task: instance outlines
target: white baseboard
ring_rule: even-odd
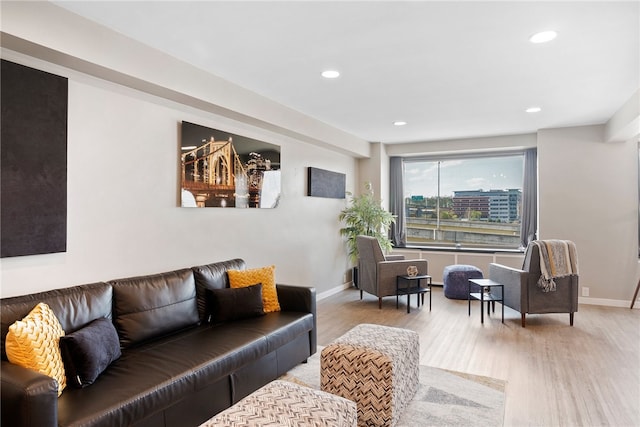
[[[628,308],[631,304],[631,300],[620,300],[597,298],[579,297],[579,304],[596,305],[606,306],[613,307],[624,307]],[[638,304],[634,304],[634,309],[640,309],[640,303],[636,303]]]
[[[596,305],[614,307],[630,307],[632,301],[628,300],[620,300],[597,298],[579,297],[579,304]],[[351,281],[335,287],[321,293],[317,294],[316,300],[319,301],[336,294],[353,286]],[[634,303],[634,309],[640,309],[640,302]]]
[[[341,285],[335,287],[323,292],[316,295],[316,301],[319,301],[329,297],[338,293],[344,290],[351,288],[354,284],[352,282],[348,282]]]

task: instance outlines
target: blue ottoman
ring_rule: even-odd
[[[451,265],[445,267],[443,273],[443,286],[445,298],[453,299],[468,299],[469,286],[468,281],[470,279],[478,279],[483,278],[483,272],[477,267],[470,265]],[[479,286],[475,285],[472,285],[472,292],[479,292]]]

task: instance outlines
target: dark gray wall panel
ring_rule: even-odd
[[[308,167],[308,195],[317,197],[345,199],[345,195],[346,175],[341,173],[334,172],[312,167]]]
[[[67,207],[67,116],[68,82],[65,78],[2,60],[0,77],[1,81],[0,180],[0,257],[8,257],[59,252],[66,252]]]

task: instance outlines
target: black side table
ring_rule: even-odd
[[[431,291],[432,277],[428,275],[419,275],[415,276],[399,275],[396,280],[396,308],[399,308],[399,295],[407,295],[407,313],[410,313],[410,294],[417,294],[417,305],[420,306],[420,296],[422,299],[422,304],[424,304],[424,294],[429,292],[429,309],[431,312]],[[426,287],[420,286],[420,280],[426,280]],[[404,287],[400,285],[404,283]]]
[[[468,284],[468,307],[469,317],[471,314],[471,300],[473,299],[480,300],[481,323],[484,323],[484,312],[483,305],[486,300],[487,304],[487,314],[490,315],[490,305],[493,305],[493,310],[495,313],[495,303],[496,301],[501,303],[502,311],[502,323],[504,323],[504,312],[503,293],[504,289],[503,285],[488,279],[469,279]],[[471,292],[471,285],[474,284],[480,287],[480,292]]]

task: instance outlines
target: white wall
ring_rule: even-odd
[[[637,142],[633,140],[605,143],[604,126],[586,126],[570,128],[541,130],[538,135],[539,191],[539,222],[541,238],[559,238],[573,240],[577,246],[579,259],[580,287],[590,287],[590,299],[600,303],[627,306],[631,299],[637,282],[638,251],[637,224],[638,215]],[[585,297],[581,302],[589,302]]]
[[[19,52],[126,86],[131,87],[221,116],[232,118],[257,127],[272,131],[349,155],[368,157],[369,149],[368,142],[223,79],[208,72],[95,23],[46,1],[2,1],[0,5],[0,22],[3,34],[0,40],[2,47]]]
[[[167,270],[239,257],[244,258],[250,268],[275,263],[277,282],[316,287],[319,293],[328,292],[344,284],[349,265],[337,218],[346,200],[306,197],[306,167],[313,166],[347,174],[347,191],[353,191],[357,167],[355,158],[369,155],[369,143],[123,36],[47,2],[1,2],[2,58],[69,78],[68,157],[68,240],[66,253],[1,259],[0,264],[0,297]],[[281,145],[282,191],[280,206],[275,209],[187,209],[178,207],[179,123],[184,120]]]
[[[174,103],[4,50],[3,57],[45,70],[69,76],[68,147],[68,248],[66,253],[1,259],[0,268],[0,296],[5,297],[54,288],[157,272],[240,257],[252,268],[275,263],[277,282],[317,287],[319,293],[343,284],[348,263],[344,245],[338,231],[338,213],[345,205],[345,200],[306,197],[306,167],[312,166],[346,173],[348,189],[353,189],[356,161],[351,157],[225,118]],[[280,205],[274,209],[178,208],[179,172],[179,124],[183,120],[266,141],[281,146],[282,174],[282,193]]]
[[[371,183],[372,189],[376,198],[382,200],[382,206],[388,209],[389,205],[389,192],[390,172],[389,157],[386,153],[386,145],[379,143],[370,143],[370,157],[359,159],[358,164],[359,176],[358,174],[357,194],[362,194],[365,190],[365,183]]]
[[[538,148],[538,179],[539,237],[543,239],[557,238],[573,240],[577,245],[579,256],[580,286],[589,287],[589,297],[581,297],[579,302],[628,307],[640,273],[638,259],[638,237],[637,136],[624,142],[607,142],[606,134],[611,133],[611,126],[600,125],[569,128],[540,130],[535,134],[489,137],[461,140],[387,145],[387,154],[398,155],[446,154],[479,151],[488,152],[507,149]],[[422,253],[425,258],[434,257],[434,277],[440,273],[442,255]],[[633,116],[617,121],[626,129],[637,120]],[[629,133],[637,135],[637,129]],[[372,167],[369,162],[362,165]]]
[[[306,167],[313,166],[346,173],[348,191],[361,193],[365,179],[375,183],[377,195],[386,200],[388,193],[388,156],[485,150],[538,146],[540,187],[540,237],[561,237],[575,240],[580,254],[581,285],[589,287],[592,301],[627,306],[637,282],[637,157],[635,141],[603,143],[614,135],[637,135],[637,109],[623,108],[604,130],[602,126],[544,130],[535,134],[391,145],[374,144],[373,149],[364,141],[228,83],[82,19],[48,2],[1,2],[2,57],[70,77],[69,118],[68,253],[0,260],[0,297],[193,265],[236,257],[245,258],[250,266],[276,264],[278,281],[317,287],[320,294],[343,284],[348,264],[336,217],[346,201],[305,197]],[[281,145],[283,190],[281,205],[275,210],[206,209],[194,210],[177,208],[178,174],[178,126],[182,119]],[[354,158],[369,158],[358,163]]]

